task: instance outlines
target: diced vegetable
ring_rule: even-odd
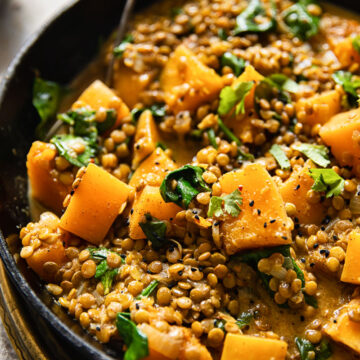
[[[358,311],[360,304],[360,299],[358,298],[353,300],[348,304],[342,307],[334,312],[334,316],[324,327],[325,333],[330,336],[333,340],[341,343],[349,347],[358,353],[360,353],[360,323],[358,322],[352,321],[348,314],[352,311]]]
[[[353,36],[349,36],[345,38],[344,38],[339,41],[330,41],[330,44],[334,53],[342,66],[342,67],[346,68],[354,63],[359,63],[360,65],[360,53],[354,48],[353,44],[353,40],[354,40]]]
[[[348,243],[346,253],[345,261],[341,277],[341,281],[360,285],[360,269],[359,265],[360,243],[360,233],[357,231],[352,231],[348,238]]]
[[[122,63],[114,73],[113,80],[113,85],[115,90],[118,95],[126,104],[129,108],[133,108],[139,101],[139,97],[142,92],[148,87],[153,80],[157,72],[152,71],[146,72],[136,72]]]
[[[61,213],[63,201],[66,196],[71,190],[71,184],[67,185],[63,184],[55,175],[56,172],[55,167],[55,162],[56,150],[54,145],[38,141],[33,143],[27,156],[27,168],[29,180],[31,187],[31,195],[43,205],[59,214]]]
[[[109,109],[114,109],[117,114],[117,118],[113,128],[115,128],[120,124],[122,119],[130,114],[129,109],[122,99],[115,95],[115,93],[109,88],[100,80],[96,80],[88,86],[73,105],[72,108],[74,110],[82,107],[87,106],[94,110],[99,110],[100,108]]]
[[[310,224],[320,224],[326,214],[326,210],[323,204],[319,202],[315,204],[308,203],[306,199],[306,195],[313,185],[315,181],[310,177],[309,170],[312,166],[313,168],[312,162],[308,161],[304,167],[295,167],[291,175],[280,187],[280,192],[284,202],[295,204],[296,210],[294,217],[298,219],[299,223]]]
[[[160,220],[167,220],[174,219],[177,213],[182,209],[173,203],[165,203],[161,195],[158,187],[146,186],[141,193],[137,193],[135,199],[130,217],[129,230],[129,234],[132,239],[142,239],[146,238],[145,234],[139,225],[139,223],[144,221],[145,214],[149,214],[154,217]]]
[[[201,192],[206,191],[210,191],[210,189],[205,182],[202,177],[204,169],[198,166],[186,165],[181,168],[173,171],[167,174],[160,187],[160,191],[163,198],[165,202],[172,202],[184,208],[187,208],[194,197]],[[172,185],[174,180],[176,181],[176,186],[174,190]]]
[[[64,229],[96,245],[101,243],[118,214],[120,209],[127,200],[131,187],[130,187],[101,168],[93,164],[89,164],[81,180],[80,184],[72,196],[69,204],[65,212],[61,218],[60,226]]]
[[[116,317],[116,326],[119,333],[126,345],[127,349],[124,355],[124,360],[139,360],[144,358],[149,355],[149,351],[148,340],[147,336],[130,320],[124,316],[118,313]]]
[[[331,152],[342,166],[347,165],[353,166],[353,170],[358,174],[360,169],[357,169],[357,165],[360,164],[360,145],[358,139],[360,131],[360,108],[335,115],[325,124],[321,128],[319,133],[325,144],[331,148]]]
[[[228,333],[225,339],[221,360],[229,360],[242,359],[245,353],[246,355],[246,360],[285,360],[287,352],[287,343],[284,341],[273,339]]]
[[[326,192],[326,198],[340,195],[344,188],[345,180],[340,176],[332,169],[310,169],[310,175],[315,181],[312,187],[313,191]]]
[[[224,243],[228,253],[232,254],[240,250],[288,244],[291,240],[292,221],[286,215],[285,207],[279,191],[275,183],[269,174],[263,166],[259,164],[251,164],[240,170],[227,173],[219,179],[223,192],[228,194],[240,187],[243,201],[240,214],[238,218],[229,218],[221,225],[221,231],[224,237]]]
[[[301,98],[297,100],[295,105],[296,113],[298,114],[302,113],[307,115],[304,117],[299,117],[301,122],[303,122],[312,126],[318,124],[323,124],[327,122],[334,115],[340,112],[341,108],[341,97],[339,92],[335,90],[329,90],[331,91],[326,91],[308,98]]]
[[[132,168],[136,168],[144,158],[150,154],[155,150],[157,142],[159,141],[159,136],[158,132],[157,127],[152,114],[150,110],[145,110],[140,116],[137,126],[134,142],[134,152],[132,164]]]
[[[196,56],[195,54],[184,45],[180,45],[175,50],[165,66],[162,72],[160,80],[161,86],[165,93],[165,100],[171,110],[175,113],[184,110],[193,111],[201,105],[215,99],[218,95],[223,85],[221,77],[212,69],[203,64]]]
[[[136,188],[142,180],[146,182],[152,186],[160,186],[162,181],[165,177],[168,172],[176,169],[176,165],[173,160],[169,159],[169,158],[161,148],[157,147],[150,156],[143,160],[133,174],[128,184]]]

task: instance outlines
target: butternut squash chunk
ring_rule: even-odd
[[[345,261],[341,277],[341,281],[355,284],[360,285],[360,269],[359,265],[360,245],[360,233],[357,231],[352,231],[349,237],[346,254]]]
[[[148,158],[141,162],[139,166],[133,174],[129,182],[129,185],[135,187],[135,188],[140,185],[141,181],[145,181],[148,185],[155,186],[160,186],[162,181],[165,177],[168,171],[171,171],[177,168],[176,164],[169,158],[161,148],[157,147]]]
[[[87,105],[94,110],[99,110],[100,108],[111,109],[116,110],[117,114],[117,118],[113,128],[119,127],[122,119],[130,114],[129,109],[122,99],[115,95],[115,93],[100,80],[95,80],[92,84],[88,86],[80,96],[77,101],[73,104],[72,109],[76,109]]]
[[[141,193],[137,193],[130,218],[129,229],[129,234],[132,239],[143,239],[146,237],[139,225],[140,222],[142,222],[145,214],[150,213],[154,217],[160,220],[170,220],[174,218],[177,213],[182,210],[180,207],[173,203],[165,203],[160,193],[159,188],[160,187],[146,186]]]
[[[311,161],[307,161],[304,167],[296,167],[289,178],[284,182],[280,188],[280,192],[284,202],[293,203],[296,207],[296,212],[295,217],[298,217],[299,223],[310,224],[319,224],[324,218],[326,214],[326,210],[322,203],[313,204],[309,204],[306,199],[306,195],[313,185],[314,181],[309,174],[309,169],[315,167]]]
[[[118,214],[121,207],[127,200],[131,187],[116,178],[101,168],[93,164],[89,164],[79,186],[75,191],[65,212],[61,218],[60,226],[64,229],[96,245],[101,243]]]
[[[354,63],[359,63],[360,65],[360,55],[355,49],[352,44],[353,40],[353,36],[349,36],[345,38],[335,42],[330,42],[331,45],[334,53],[342,66],[343,67],[348,67]]]
[[[58,173],[55,167],[55,158],[57,153],[54,145],[38,141],[34,141],[27,156],[27,169],[31,190],[31,196],[41,203],[43,205],[59,214],[61,213],[63,201],[66,196],[71,190],[71,185],[67,186],[60,182],[56,175]]]
[[[134,152],[132,164],[132,168],[136,168],[143,159],[154,151],[156,147],[156,144],[159,140],[159,136],[157,126],[150,110],[145,110],[140,116],[137,126],[134,142]]]
[[[316,94],[309,98],[301,98],[297,100],[295,106],[296,112],[298,115],[301,111],[307,116],[301,121],[312,126],[318,124],[323,124],[330,120],[332,116],[340,112],[341,108],[341,97],[339,92],[335,90],[331,90],[318,94]]]
[[[227,333],[225,340],[221,360],[233,360],[246,358],[246,360],[285,360],[287,352],[287,343],[280,340],[264,338],[252,336]]]
[[[147,88],[154,78],[156,74],[154,71],[150,72],[138,73],[123,64],[121,64],[118,69],[114,73],[114,77],[113,82],[115,91],[120,97],[126,103],[128,107],[133,108],[139,101],[140,94]]]
[[[165,100],[171,110],[175,113],[185,110],[193,111],[202,104],[212,101],[217,97],[223,85],[221,77],[212,69],[205,65],[197,58],[195,54],[184,45],[180,45],[176,49],[163,69],[160,80],[161,87],[165,93]]]
[[[226,249],[229,254],[233,254],[241,250],[289,244],[291,241],[291,232],[293,225],[291,219],[287,217],[283,200],[279,191],[275,183],[269,174],[263,166],[259,164],[250,164],[241,170],[227,173],[220,178],[220,183],[222,187],[222,191],[227,194],[232,192],[240,187],[242,199],[241,211],[238,218],[230,218],[223,222],[221,226],[221,231]]]
[[[342,166],[347,165],[353,166],[355,173],[360,174],[360,142],[359,144],[360,136],[360,108],[335,115],[325,124],[321,128],[319,133],[324,143],[331,148],[331,152]]]
[[[335,315],[324,327],[325,333],[330,336],[333,340],[341,343],[347,346],[352,349],[358,353],[360,353],[360,323],[351,320],[348,314],[350,310],[357,310],[360,306],[360,299],[358,298],[351,301],[346,305],[335,311]]]

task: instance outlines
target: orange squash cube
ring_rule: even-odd
[[[96,245],[100,244],[106,235],[118,214],[120,209],[127,200],[131,187],[116,178],[101,168],[93,164],[89,164],[81,180],[80,184],[73,195],[67,208],[60,221],[60,227]]]
[[[357,231],[352,231],[349,237],[346,253],[345,261],[341,277],[341,281],[355,284],[360,285],[360,269],[359,265],[360,243],[360,233]]]

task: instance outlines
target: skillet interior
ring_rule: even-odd
[[[35,69],[39,70],[42,77],[67,84],[94,58],[98,50],[100,40],[106,38],[116,25],[124,2],[117,0],[105,0],[101,2],[94,0],[83,0],[78,2],[75,1],[37,34],[33,36],[20,52],[11,65],[0,88],[0,229],[0,245],[1,255],[10,278],[23,300],[27,315],[35,325],[34,329],[50,351],[49,356],[56,359],[104,359],[119,358],[120,350],[110,346],[102,346],[84,333],[80,326],[68,316],[64,310],[55,304],[37,277],[28,269],[23,261],[15,262],[12,255],[16,250],[16,244],[6,244],[5,237],[10,234],[16,232],[30,220],[28,210],[26,168],[25,164],[26,154],[34,138],[34,131],[38,118],[31,102],[31,95]],[[354,1],[343,0],[342,5],[354,10],[360,11],[360,4]],[[138,8],[145,4],[146,0],[138,1]]]

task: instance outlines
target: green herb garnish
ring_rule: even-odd
[[[259,16],[263,17],[267,15],[264,6],[260,0],[251,0],[248,6],[241,14],[237,16],[236,21],[236,26],[234,30],[234,34],[237,35],[242,33],[251,32],[259,33],[264,32],[272,31],[276,29],[277,22],[276,21],[276,8],[273,2],[271,8],[271,14],[266,21],[261,22],[257,22],[256,19]]]
[[[39,115],[41,120],[36,129],[36,136],[41,139],[44,139],[49,126],[49,121],[55,116],[59,106],[63,91],[61,86],[55,82],[49,81],[36,77],[34,81],[33,90],[33,95],[32,102],[37,111]]]
[[[312,15],[308,12],[307,7],[312,1],[306,0],[300,0],[295,4],[286,9],[281,15],[282,20],[288,28],[291,33],[296,36],[303,40],[307,40],[318,33],[319,27],[320,17]]]
[[[251,82],[241,82],[237,83],[235,87],[227,86],[222,89],[220,93],[220,98],[218,110],[218,114],[222,116],[227,115],[235,106],[235,113],[236,115],[240,113],[245,114],[245,98],[252,88],[255,83]]]
[[[210,145],[214,147],[216,150],[218,147],[218,146],[216,142],[216,136],[215,132],[213,128],[209,128],[207,131],[209,141]]]
[[[229,37],[228,36],[225,29],[221,28],[218,31],[218,36],[221,40],[225,40]]]
[[[254,315],[252,312],[244,312],[240,314],[240,315],[237,319],[236,324],[240,327],[238,328],[242,329],[250,324],[251,320],[253,319]]]
[[[158,147],[165,151],[167,148],[166,144],[165,144],[162,142],[158,141],[157,143],[156,141],[156,147]]]
[[[154,118],[158,121],[162,119],[166,114],[166,105],[164,104],[154,104],[149,107],[140,108],[136,108],[132,109],[130,113],[133,123],[137,122],[141,114],[146,110],[150,110]]]
[[[140,295],[136,297],[136,299],[140,299],[145,297],[149,297],[154,291],[158,285],[159,283],[159,281],[157,280],[153,280],[141,293]]]
[[[237,77],[244,71],[245,67],[245,60],[241,58],[239,58],[230,52],[225,52],[221,57],[221,67],[225,67],[226,66],[230,67],[233,71],[233,72]]]
[[[202,177],[204,169],[198,166],[186,165],[181,168],[170,172],[167,174],[160,187],[160,192],[165,202],[172,202],[186,209],[187,209],[190,203],[195,196],[201,192],[210,191],[210,189],[205,182]],[[174,181],[176,181],[176,185],[173,189]]]
[[[345,180],[340,176],[332,169],[310,169],[310,175],[315,181],[312,187],[314,191],[322,192],[326,192],[326,198],[340,195],[344,188]]]
[[[325,360],[331,357],[332,353],[330,345],[328,341],[327,340],[323,340],[320,344],[316,346],[312,344],[309,340],[297,337],[296,336],[295,341],[295,342],[299,350],[301,360]],[[310,355],[311,352],[315,354],[315,358],[314,359],[313,354]]]
[[[320,166],[323,167],[327,167],[330,163],[330,161],[328,157],[328,153],[329,151],[327,147],[323,145],[319,145],[309,144],[301,143],[303,144],[295,145],[293,147],[294,149],[304,154],[305,155],[315,163]]]
[[[133,42],[134,40],[133,36],[131,34],[127,34],[129,35],[126,35],[120,44],[113,49],[113,53],[116,58],[121,58],[123,55],[125,51],[128,44]]]
[[[241,210],[240,206],[242,202],[241,192],[237,189],[231,193],[227,195],[220,196],[213,196],[211,197],[208,211],[207,216],[210,217],[214,216],[217,217],[223,216],[226,213],[234,217],[236,217],[240,214]]]
[[[125,342],[127,349],[124,355],[124,360],[139,360],[144,358],[149,355],[149,351],[148,342],[147,336],[130,320],[126,317],[118,313],[116,317],[116,326],[119,334]]]
[[[354,76],[351,72],[343,71],[341,71],[343,70],[335,72],[332,76],[332,77],[336,83],[342,86],[347,95],[348,102],[351,107],[356,107],[358,104],[359,95],[357,91],[360,87],[360,78]]]
[[[275,144],[273,144],[269,151],[273,156],[278,163],[280,165],[281,169],[289,169],[291,166],[289,161],[284,151],[279,145]]]
[[[139,225],[143,231],[146,237],[151,243],[153,248],[157,250],[163,247],[167,241],[166,236],[166,223],[154,217],[153,218],[148,212],[145,216],[145,222],[140,222]]]
[[[353,48],[359,53],[360,53],[360,35],[358,35],[354,37],[352,41]]]

